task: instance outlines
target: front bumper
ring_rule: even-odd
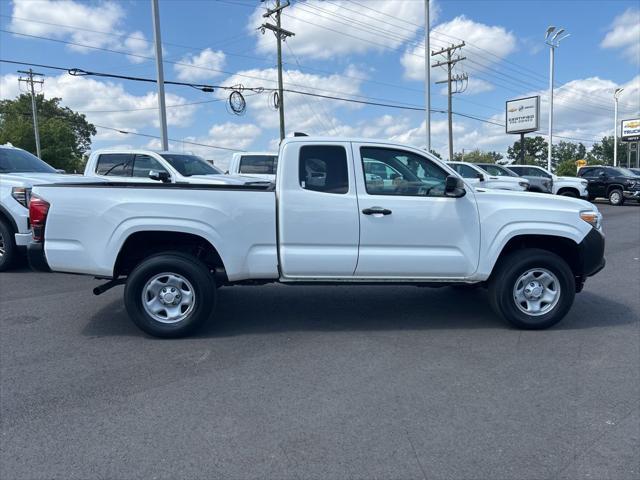
[[[631,191],[626,190],[622,192],[625,199],[639,199],[640,201],[640,190],[637,190]]]

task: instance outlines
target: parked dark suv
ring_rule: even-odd
[[[589,182],[587,187],[590,201],[596,198],[607,198],[611,205],[622,205],[628,199],[634,199],[640,202],[640,176],[628,169],[619,167],[601,166],[587,166],[581,168],[578,172],[578,176],[585,179]]]

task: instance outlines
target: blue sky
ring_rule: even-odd
[[[468,57],[456,70],[469,75],[468,90],[454,96],[454,111],[497,123],[504,122],[504,100],[532,94],[542,94],[541,134],[545,133],[549,52],[542,39],[547,25],[563,26],[572,36],[563,41],[556,55],[555,135],[581,140],[588,145],[613,131],[613,90],[620,85],[626,88],[620,101],[620,118],[637,116],[640,109],[640,10],[636,1],[478,1],[436,0],[432,2],[432,50],[462,39],[468,44],[461,52]],[[424,25],[423,0],[294,0],[283,16],[283,26],[297,34],[284,46],[285,86],[309,92],[386,103],[423,106]],[[0,58],[125,75],[154,77],[152,33],[150,1],[2,0],[0,6],[2,30],[15,33],[0,32]],[[219,1],[159,0],[167,79],[218,85],[274,88],[275,84],[275,40],[272,34],[262,35],[255,29],[261,22],[265,4],[258,1],[224,0]],[[167,86],[168,113],[170,138],[243,150],[276,149],[278,138],[278,116],[267,93],[246,96],[247,108],[243,116],[232,115],[225,104],[225,92],[205,93],[188,87]],[[44,95],[61,97],[64,104],[83,113],[97,125],[148,135],[158,135],[155,85],[122,80],[71,77],[64,72],[36,68],[46,74]],[[388,138],[421,146],[425,144],[423,112],[354,104],[293,94],[286,94],[287,132]],[[456,115],[454,119],[454,150],[473,149],[504,151],[517,137],[505,135],[503,127]],[[158,140],[99,128],[93,148],[116,146],[158,147]],[[12,98],[18,93],[17,66],[4,63],[0,64],[0,98]],[[432,113],[432,147],[446,155],[446,114]],[[172,148],[193,151],[224,165],[231,152],[172,141]],[[446,99],[441,85],[432,85],[432,108],[446,109]],[[442,68],[432,69],[433,81],[442,79]]]

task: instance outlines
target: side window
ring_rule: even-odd
[[[454,166],[454,169],[464,178],[478,178],[478,172],[471,167],[467,165],[461,165],[459,164]]]
[[[277,157],[264,155],[252,155],[248,156],[242,156],[240,160],[239,169],[239,173],[250,174],[275,174],[277,167]]]
[[[98,158],[96,168],[96,172],[98,175],[111,176],[130,177],[132,173],[133,154],[101,154]]]
[[[361,147],[360,154],[362,159],[367,193],[381,195],[430,196],[444,195],[444,187],[447,173],[429,159],[411,152],[394,149],[378,147]],[[379,165],[385,165],[385,172],[394,172],[386,175],[379,175],[367,165]]]
[[[323,145],[311,146],[301,146],[299,161],[299,181],[302,188],[315,191],[336,194],[346,194],[349,189],[349,182],[347,156],[344,147],[338,146]]]
[[[151,170],[162,172],[167,171],[157,160],[152,157],[148,155],[135,155],[135,158],[133,168],[133,177],[140,177],[147,178]]]

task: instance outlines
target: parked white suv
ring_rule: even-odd
[[[63,174],[27,151],[8,145],[0,145],[0,271],[4,271],[14,265],[19,253],[31,240],[31,233],[28,218],[28,205],[32,185],[68,180],[69,176]]]
[[[234,178],[224,175],[222,171],[203,159],[195,155],[185,153],[166,151],[157,151],[137,149],[98,150],[91,153],[86,165],[84,175],[88,177],[100,178],[111,182],[144,183],[154,183],[227,184],[243,184],[256,179],[247,177],[243,178]]]
[[[558,176],[539,166],[525,165],[505,165],[505,167],[519,175],[526,176],[547,178],[552,180],[552,193],[555,194],[577,198],[581,198],[588,199],[588,194],[587,189],[588,181],[577,177]]]
[[[491,175],[484,170],[472,163],[462,162],[448,162],[449,165],[469,183],[476,187],[504,190],[521,191],[525,191],[529,190],[530,182],[523,178],[515,176],[499,176]]]
[[[274,181],[276,176],[277,163],[278,157],[277,153],[265,152],[245,152],[241,153],[234,153],[231,160],[228,171],[228,175],[237,175],[250,176],[261,180]]]

